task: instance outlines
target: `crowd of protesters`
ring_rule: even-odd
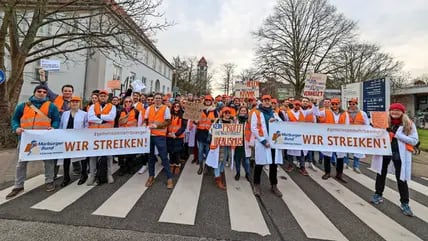
[[[366,113],[358,108],[358,99],[351,99],[347,104],[347,110],[342,109],[339,98],[325,98],[319,103],[306,97],[298,98],[291,97],[283,100],[276,99],[269,95],[263,95],[259,98],[252,97],[244,99],[232,96],[220,95],[214,97],[210,95],[195,96],[189,93],[185,97],[178,94],[174,97],[158,93],[146,95],[130,90],[122,96],[114,96],[106,90],[97,90],[93,92],[87,105],[82,106],[82,98],[73,95],[75,89],[70,85],[64,85],[59,95],[51,91],[46,84],[36,86],[33,95],[28,101],[18,105],[12,119],[12,127],[18,138],[27,129],[49,129],[124,128],[145,126],[150,129],[150,153],[146,154],[94,157],[83,159],[63,159],[64,174],[61,187],[70,185],[70,166],[73,162],[72,174],[81,176],[76,185],[97,185],[100,181],[97,176],[101,170],[106,171],[106,183],[114,183],[112,167],[116,160],[120,166],[118,176],[136,173],[143,174],[148,169],[149,177],[144,186],[151,187],[155,181],[155,164],[159,157],[167,178],[166,187],[171,190],[174,186],[174,176],[179,175],[185,163],[189,158],[187,165],[200,165],[195,175],[207,174],[213,169],[215,185],[222,190],[227,189],[224,174],[225,167],[234,165],[236,182],[241,180],[241,164],[245,172],[245,181],[252,182],[254,195],[262,196],[261,175],[263,168],[267,168],[272,193],[281,198],[283,194],[278,188],[277,168],[281,164],[287,172],[292,172],[296,169],[302,176],[308,176],[307,167],[315,171],[317,162],[324,164],[324,174],[321,178],[326,180],[332,177],[331,164],[335,166],[334,178],[342,183],[348,183],[343,174],[344,168],[348,168],[349,160],[353,159],[352,169],[357,173],[361,173],[359,160],[366,155],[358,153],[342,153],[334,150],[319,152],[316,156],[313,150],[282,150],[272,148],[269,139],[269,123],[279,121],[335,124],[350,125],[370,125],[369,119]],[[394,165],[402,209],[405,215],[413,216],[409,203],[409,194],[407,183],[410,178],[411,151],[409,147],[419,142],[415,126],[405,113],[405,107],[399,103],[394,103],[389,108],[389,126],[387,130],[390,134],[391,140],[392,156],[372,158],[377,170],[375,193],[370,201],[375,204],[383,203],[382,195],[385,185],[385,180],[389,165]],[[244,125],[243,146],[211,146],[211,127],[213,123],[232,123]],[[57,160],[44,160],[46,191],[54,191],[56,187],[54,183],[58,170]],[[18,162],[16,168],[15,188],[5,198],[12,198],[23,192],[27,162]],[[198,120],[184,120],[185,107],[188,102],[202,103],[204,107]],[[105,168],[98,164],[99,159],[105,159]]]

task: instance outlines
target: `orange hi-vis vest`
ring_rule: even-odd
[[[49,101],[45,101],[39,109],[40,111],[46,115],[46,117],[42,116],[36,112],[27,104],[25,104],[23,114],[20,120],[20,127],[24,129],[47,129],[52,126],[51,125],[51,120],[48,118],[49,108],[51,102]]]
[[[155,124],[158,125],[164,122],[165,120],[164,115],[165,117],[165,113],[167,106],[162,104],[156,112],[155,107],[154,105],[149,106],[148,121],[149,127],[151,124]],[[151,135],[156,136],[166,136],[167,131],[167,127],[160,129],[151,129]]]
[[[94,105],[94,109],[95,115],[105,115],[109,114],[112,109],[112,105],[113,106],[111,103],[107,103],[101,111],[101,107],[100,103],[95,103]],[[106,121],[105,123],[101,124],[96,123],[92,122],[89,122],[89,128],[114,128],[114,121]]]
[[[325,123],[325,116],[317,116],[317,122],[320,123]],[[326,109],[326,108],[320,108],[319,111],[327,110]]]
[[[305,118],[305,122],[308,122],[313,123],[314,121],[314,114],[312,113],[310,113],[306,115]]]
[[[123,124],[120,124],[119,122],[120,127],[137,127],[138,125],[138,121],[136,113],[139,110],[133,109],[132,108],[128,114],[123,110],[120,115],[120,119],[125,118],[127,115],[127,122]]]
[[[364,119],[361,111],[358,111],[358,112],[353,120],[350,114],[348,114],[349,116],[350,124],[357,125],[364,125]]]
[[[260,137],[264,137],[264,135],[261,119],[261,112],[257,109],[252,112],[256,114],[257,121],[257,125],[258,133]]]
[[[204,110],[203,112],[202,110],[201,114],[200,119],[197,126],[197,129],[202,130],[209,130],[211,127],[212,121],[215,120],[215,116],[214,111],[209,111],[207,116]]]
[[[181,128],[182,124],[182,118],[178,117],[180,116],[172,116],[172,120],[170,125],[168,127],[168,133],[173,133],[175,134]],[[184,138],[184,132],[179,136],[176,137],[178,138]]]
[[[305,117],[302,111],[300,109],[299,112],[299,118],[298,120],[293,112],[293,110],[288,110],[287,112],[288,120],[291,122],[305,122]]]
[[[60,112],[64,112],[64,110],[62,108],[64,104],[64,101],[63,96],[58,95],[55,99],[54,102],[53,102]]]
[[[335,122],[334,113],[330,109],[326,109],[325,112],[325,122],[323,123],[332,124],[345,124],[346,122],[346,112],[341,113],[339,119],[338,123]]]
[[[406,143],[405,144],[406,150],[413,153],[415,150],[413,145]],[[395,133],[391,131],[389,133],[390,141],[391,143],[394,137],[395,137]]]
[[[134,104],[134,108],[139,111],[142,111],[144,109],[144,105],[140,102],[136,102],[138,103]]]

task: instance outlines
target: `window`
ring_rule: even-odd
[[[153,58],[152,67],[155,71],[156,69],[156,59],[157,61],[156,56],[152,55]]]
[[[146,77],[142,76],[142,82],[145,86],[146,85],[146,81],[147,81]]]
[[[119,65],[115,65],[114,63],[113,68],[113,75],[112,79],[115,80],[121,80],[122,70],[122,69]]]
[[[162,88],[162,93],[166,94],[165,93],[165,85],[163,85]]]
[[[160,92],[160,81],[157,79],[155,83],[155,92]]]

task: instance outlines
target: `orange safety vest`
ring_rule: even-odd
[[[287,112],[288,120],[292,122],[305,122],[305,117],[302,111],[300,109],[299,112],[299,119],[296,118],[294,112],[293,114],[293,110],[288,110]]]
[[[261,114],[259,110],[257,109],[252,112],[256,114],[257,122],[257,127],[259,136],[262,137],[264,136],[264,134],[261,121]]]
[[[359,111],[356,115],[354,119],[353,120],[350,114],[348,114],[349,116],[350,124],[359,125],[364,125],[364,119],[361,111]]]
[[[406,143],[405,144],[406,150],[413,153],[414,151],[414,146],[410,144]],[[389,132],[390,141],[391,143],[394,137],[395,137],[395,133],[393,132]]]
[[[27,103],[26,105],[25,103],[22,117],[20,119],[20,127],[24,129],[47,129],[52,126],[51,125],[51,120],[48,118],[49,108],[51,102],[49,101],[45,101],[39,109],[40,111],[46,115],[46,117],[43,117],[32,109]]]
[[[134,106],[135,109],[139,111],[142,111],[144,108],[143,104],[141,102],[137,102]]]
[[[127,122],[124,124],[120,124],[119,122],[120,127],[137,127],[138,123],[137,114],[136,116],[136,111],[139,111],[135,109],[131,109],[129,113],[128,114],[123,110],[120,115],[120,119],[125,118],[127,115]]]
[[[64,112],[64,110],[62,109],[64,102],[63,96],[58,95],[55,99],[54,102],[53,102],[60,112]]]
[[[200,119],[197,126],[197,129],[202,130],[209,130],[211,127],[212,122],[215,118],[214,111],[209,111],[208,115],[205,114],[205,111],[202,111],[201,114]]]
[[[237,114],[235,109],[234,108],[230,108],[231,110],[231,116],[233,117],[237,116],[235,115]]]
[[[321,116],[317,116],[317,122],[320,123],[325,123],[326,119],[325,117]],[[320,108],[319,111],[321,111],[325,110],[325,108]]]
[[[181,118],[178,116],[172,116],[172,120],[170,125],[168,127],[168,133],[173,133],[175,134],[181,128],[182,124],[182,118]],[[184,132],[179,136],[176,137],[178,138],[184,138]]]
[[[101,111],[101,107],[100,103],[95,103],[94,105],[94,109],[95,115],[105,115],[109,114],[112,109],[112,105],[113,106],[111,103],[107,103]],[[114,128],[114,121],[106,121],[105,123],[101,124],[96,123],[92,122],[89,122],[89,128]]]
[[[159,109],[156,112],[154,104],[153,105],[149,107],[148,119],[148,123],[149,125],[154,124],[158,125],[165,121],[165,117],[164,119],[166,108],[168,107],[165,105],[161,105]],[[151,135],[158,136],[166,136],[167,131],[167,127],[160,129],[151,129]]]
[[[305,122],[308,122],[313,123],[314,121],[314,115],[315,114],[311,113],[306,116],[305,117]]]
[[[325,122],[323,123],[331,124],[345,124],[346,122],[346,112],[341,113],[339,118],[339,122],[337,123],[335,121],[334,114],[332,110],[326,109],[325,112]]]

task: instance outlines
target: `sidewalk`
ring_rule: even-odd
[[[15,175],[15,171],[17,160],[17,154],[16,149],[2,149],[0,152],[0,161],[1,165],[0,172],[0,190],[8,186],[13,185]],[[44,167],[43,162],[39,161],[30,162],[27,166],[27,178],[30,178],[39,174],[44,173]]]

